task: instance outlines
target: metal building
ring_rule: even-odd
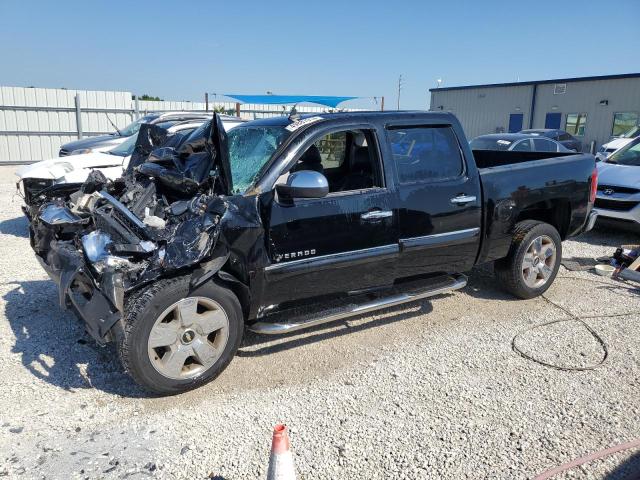
[[[613,136],[617,136],[640,124],[640,73],[615,75],[570,78],[525,82],[435,88],[430,89],[431,97],[430,109],[436,111],[440,110],[453,112],[459,118],[469,139],[487,133],[514,132],[528,128],[559,128],[567,131],[583,142],[583,151],[588,149],[593,140],[597,148]]]

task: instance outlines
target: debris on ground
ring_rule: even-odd
[[[634,246],[624,245],[617,248],[610,260],[609,264],[613,267],[612,277],[640,283],[640,272],[637,271],[640,267],[640,246]]]
[[[600,259],[574,257],[564,258],[561,261],[561,265],[565,268],[570,271],[588,271],[595,267],[599,262]],[[607,261],[608,257],[604,260]]]

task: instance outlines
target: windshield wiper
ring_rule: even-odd
[[[115,129],[118,134],[118,136],[123,136],[121,132],[115,124],[111,119],[107,113],[106,116],[108,120]]]

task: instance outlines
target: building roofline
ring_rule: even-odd
[[[579,82],[601,80],[610,80],[630,78],[640,78],[640,73],[629,73],[625,74],[621,74],[597,76],[579,77],[553,79],[534,81],[486,84],[447,87],[433,88],[429,89],[430,92],[445,91],[461,90],[483,88],[522,86],[547,84],[562,83]]]

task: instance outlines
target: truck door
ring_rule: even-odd
[[[272,303],[337,293],[343,293],[382,286],[392,283],[395,277],[395,267],[399,252],[397,215],[393,211],[393,196],[387,187],[374,127],[368,128],[347,128],[311,136],[300,149],[296,162],[290,170],[282,173],[277,183],[284,182],[288,174],[301,170],[314,170],[323,174],[328,179],[329,193],[325,198],[295,199],[289,202],[276,198],[272,203],[268,228],[268,245],[271,264],[265,271],[265,293]]]
[[[465,163],[463,152],[470,152],[469,148],[461,144],[452,126],[442,124],[417,126],[387,126],[388,145],[395,165],[398,196],[398,209],[401,253],[397,268],[399,277],[405,277],[435,272],[464,272],[473,266],[480,244],[481,210],[481,194],[479,176],[474,163]]]

